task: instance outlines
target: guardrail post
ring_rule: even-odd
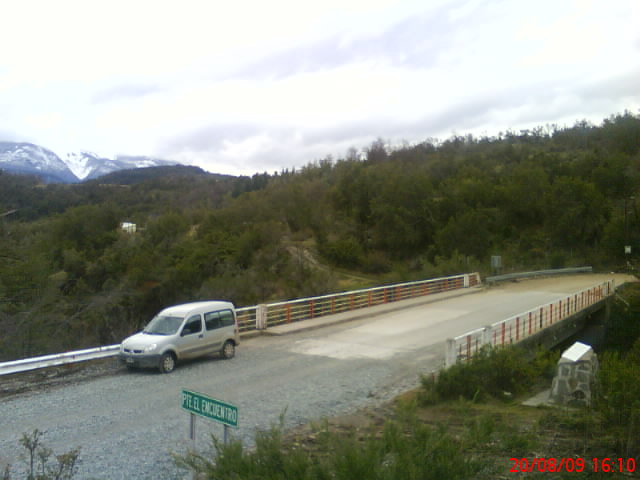
[[[470,278],[469,274],[465,274],[464,276],[463,287],[465,288],[469,288],[470,284]]]
[[[456,349],[456,344],[454,339],[450,338],[446,340],[445,363],[445,367],[447,368],[453,365],[455,365],[456,361],[457,354]]]

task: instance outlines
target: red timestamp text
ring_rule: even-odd
[[[512,457],[509,461],[513,463],[509,472],[521,472],[526,473],[535,472],[581,472],[586,471],[590,472],[632,473],[636,471],[636,460],[633,458],[612,458],[606,457],[589,459],[568,457],[552,458],[537,457],[529,459]]]

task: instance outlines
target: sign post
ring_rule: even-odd
[[[224,443],[227,444],[228,440],[228,431],[229,427],[237,427],[238,417],[238,410],[236,406],[207,396],[190,390],[183,389],[181,397],[181,407],[190,413],[190,421],[189,434],[195,448],[195,416],[198,415],[208,419],[216,421],[224,425]]]

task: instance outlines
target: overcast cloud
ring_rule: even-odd
[[[582,118],[598,123],[611,114],[625,111],[640,112],[640,4],[637,0],[579,1],[511,1],[489,0],[393,1],[387,0],[302,2],[289,0],[220,2],[209,0],[153,1],[147,0],[23,0],[4,4],[0,43],[0,140],[30,140],[63,155],[85,149],[110,158],[120,154],[156,156],[197,165],[215,173],[246,174],[301,166],[326,156],[343,157],[349,147],[364,149],[379,136],[392,143],[419,142],[434,136],[443,140],[453,134],[493,135],[508,129],[518,130],[546,124],[571,125]]]

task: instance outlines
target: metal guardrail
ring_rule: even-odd
[[[479,285],[481,276],[477,273],[390,285],[327,295],[246,307],[236,309],[240,333],[266,329],[271,326],[323,316],[436,293]],[[117,356],[120,345],[113,345],[5,362],[0,362],[0,376],[13,373],[18,373],[43,368]]]
[[[121,345],[114,345],[82,350],[42,356],[0,363],[0,375],[4,375],[14,373],[24,372],[41,368],[50,367],[110,357],[117,355]]]
[[[548,303],[498,322],[486,327],[476,329],[454,338],[447,340],[446,348],[445,367],[451,366],[459,361],[470,361],[484,346],[499,347],[519,342],[564,319],[599,302],[605,298],[615,293],[615,282],[610,280],[578,292],[568,297],[564,297],[553,302]]]
[[[495,282],[512,280],[524,278],[532,278],[542,276],[549,276],[565,274],[584,273],[592,273],[593,269],[591,266],[579,267],[543,270],[528,272],[513,273],[493,276],[485,277],[485,282],[490,283],[495,283]]]

